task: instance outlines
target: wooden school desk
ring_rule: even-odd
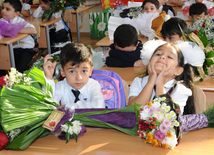
[[[10,70],[11,67],[15,67],[15,62],[14,53],[13,49],[17,46],[19,46],[17,45],[22,43],[18,41],[28,36],[28,34],[17,34],[16,36],[12,37],[4,37],[1,39],[0,40],[0,69],[3,70]]]
[[[48,49],[48,53],[51,54],[50,36],[49,33],[50,27],[54,25],[54,23],[62,19],[63,18],[54,18],[52,17],[49,21],[45,20],[43,22],[41,18],[35,18],[32,16],[28,16],[30,17],[25,17],[24,19],[29,22],[35,22],[39,24],[40,28],[40,37],[38,39],[39,44],[39,48],[46,48]]]
[[[87,10],[90,8],[88,7],[78,7],[76,11],[73,9],[67,9],[65,12],[64,16],[65,22],[68,22],[68,25],[71,30],[71,31],[75,28],[76,28],[78,43],[80,43],[80,29],[79,31],[80,26],[83,23],[83,21],[82,12]],[[81,14],[81,20],[81,24],[80,24],[79,21],[79,14]],[[76,15],[76,19],[75,21],[75,16],[73,15]]]
[[[113,42],[113,40],[110,40],[108,36],[105,37],[97,42],[95,45],[98,46],[103,47],[103,51],[106,51],[106,47],[110,46]],[[143,42],[141,43],[146,43],[144,42],[148,41],[148,38],[140,36],[137,38]]]
[[[193,131],[183,134],[179,145],[172,150],[168,149],[164,149],[160,147],[154,147],[150,144],[145,144],[143,139],[139,137],[134,137],[118,131],[111,129],[90,128],[86,128],[88,132],[85,132],[83,136],[79,137],[77,143],[72,138],[66,145],[65,140],[59,140],[58,138],[51,134],[45,137],[38,139],[31,144],[28,148],[22,151],[10,150],[1,150],[0,154],[9,155],[214,155],[214,150],[213,148],[214,144],[214,128],[206,128],[198,130]]]

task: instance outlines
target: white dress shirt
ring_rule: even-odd
[[[33,17],[38,18],[42,17],[42,16],[44,12],[40,6],[34,11],[33,16]],[[55,29],[56,27],[56,32],[62,29],[64,29],[64,26],[61,19],[60,21],[58,21],[54,23],[56,25]],[[53,13],[52,17],[56,18],[60,18],[61,16],[61,11],[60,11],[56,13]]]
[[[70,107],[74,106],[76,108],[74,109],[85,108],[105,108],[104,98],[102,93],[101,91],[101,87],[98,81],[97,81],[93,79],[89,78],[88,82],[79,90],[80,92],[79,98],[80,100],[75,103],[74,104],[75,98],[76,98],[71,90],[73,89],[76,90],[68,84],[66,78],[63,81],[57,82],[55,85],[54,80],[47,80],[51,85],[53,89],[54,95],[54,100],[58,105],[61,100],[61,105],[66,105],[66,107]]]
[[[22,10],[29,10],[30,16],[32,14],[31,7],[30,5],[26,3],[22,3]],[[24,17],[21,13],[20,16],[20,17]]]
[[[186,106],[186,102],[188,98],[188,97],[192,95],[192,90],[186,87],[182,84],[178,83],[177,85],[171,94],[172,100],[180,106],[181,114],[182,115],[184,110],[185,104]],[[130,87],[129,97],[134,96],[138,96],[148,82],[148,80],[149,76],[146,76],[142,78],[136,77],[132,83]],[[163,86],[165,87],[165,91],[167,92],[171,89],[174,84],[175,80],[174,79],[169,81]],[[151,96],[150,101],[155,97],[155,91],[154,88]]]
[[[24,44],[19,44],[19,46],[15,48],[24,48],[22,49],[29,48],[34,48],[35,45],[34,40],[31,36],[28,36],[24,38],[19,41],[23,43]],[[12,24],[20,23],[24,21],[25,21],[25,20],[18,16],[16,17],[12,20]],[[32,24],[28,23],[27,23],[24,28],[26,28],[30,27],[35,28]]]

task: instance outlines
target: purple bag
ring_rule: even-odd
[[[93,70],[91,77],[99,82],[101,86],[101,90],[104,96],[105,102],[106,107],[109,108],[119,108],[124,107],[126,106],[126,102],[124,88],[122,80],[120,76],[116,73],[112,71],[98,70]]]

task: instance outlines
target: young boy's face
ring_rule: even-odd
[[[80,89],[88,82],[89,78],[89,76],[91,76],[93,68],[88,62],[83,62],[78,65],[72,66],[72,63],[68,62],[64,67],[63,69],[61,68],[60,67],[61,74],[64,78],[65,76],[68,83],[68,84],[74,88],[79,90]]]
[[[155,5],[149,2],[147,2],[144,6],[143,11],[141,12],[145,13],[143,12],[150,13],[155,13],[159,10],[155,7]]]
[[[41,0],[39,0],[39,5],[42,9],[43,11],[51,9],[50,8],[50,3],[45,3]]]
[[[13,19],[18,16],[19,16],[20,12],[17,11],[16,13],[15,10],[11,4],[7,3],[3,3],[2,12],[1,10],[2,18],[7,19],[8,18]]]
[[[204,18],[206,15],[204,11],[202,14],[198,15],[189,16],[189,20],[194,20],[194,21]]]
[[[184,39],[184,38],[182,35],[181,38],[178,34],[174,34],[174,35],[164,37],[164,39],[165,41],[170,43],[175,44],[176,41],[183,41]]]
[[[123,48],[116,45],[115,44],[115,48],[122,51],[131,51],[129,52],[134,51],[135,51],[137,47],[138,46],[133,45],[126,47]]]

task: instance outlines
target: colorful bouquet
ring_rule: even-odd
[[[204,62],[203,67],[195,67],[194,69],[195,77],[195,81],[198,81],[203,80],[204,77],[212,75],[214,72],[214,50],[213,52],[214,44],[214,37],[213,39],[214,33],[214,23],[211,17],[207,16],[205,18],[195,21],[194,20],[192,25],[188,26],[188,34],[186,37],[186,39],[191,41],[197,43],[198,45],[205,53],[206,58]]]
[[[52,2],[49,2],[51,5],[50,9],[45,11],[44,12],[42,18],[42,20],[46,19],[50,20],[50,17],[51,19],[53,13],[56,13],[62,10],[64,14],[65,8],[70,6],[75,10],[81,5],[79,4],[83,5],[85,1],[86,0],[56,0]]]
[[[154,146],[160,146],[166,149],[169,148],[174,149],[174,148],[178,143],[178,141],[180,137],[180,130],[179,115],[180,109],[179,105],[175,103],[171,100],[169,95],[165,94],[156,98],[152,101],[148,102],[146,105],[141,107],[140,109],[139,116],[139,120],[138,122],[139,126],[138,131],[138,135],[142,138],[146,138],[145,143],[150,143]]]

